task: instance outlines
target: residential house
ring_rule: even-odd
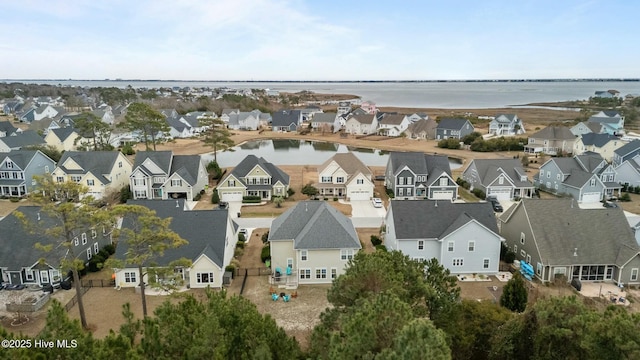
[[[615,190],[620,191],[621,187],[616,180],[616,173],[613,166],[609,165],[600,155],[593,153],[586,153],[581,155],[576,155],[570,158],[551,158],[540,166],[540,170],[538,174],[534,176],[534,184],[538,187],[552,193],[569,195],[581,203],[592,203],[601,201],[604,195],[610,197],[615,195]]]
[[[614,282],[623,286],[639,285],[638,274],[640,267],[639,247],[629,226],[621,208],[582,209],[576,205],[572,199],[525,199],[509,209],[499,217],[501,234],[506,240],[507,246],[515,252],[518,259],[531,265],[535,272],[535,277],[543,282],[552,282],[560,276],[568,282],[575,279],[585,282]]]
[[[228,174],[219,182],[217,189],[220,199],[224,201],[242,201],[244,196],[258,196],[264,200],[271,200],[272,197],[287,197],[288,193],[290,176],[276,166],[261,157],[259,158],[254,155],[248,155]]]
[[[634,157],[626,160],[619,165],[615,166],[616,177],[616,181],[627,186],[631,186],[635,187],[640,186],[640,155],[637,155]]]
[[[471,189],[480,189],[488,196],[494,196],[499,200],[513,200],[516,198],[528,198],[532,196],[534,192],[534,187],[522,165],[520,160],[516,159],[473,159],[462,175],[462,179],[469,183]]]
[[[592,123],[597,123],[602,125],[603,132],[612,135],[624,135],[625,132],[624,127],[624,117],[614,110],[604,110],[606,111],[601,111],[595,115],[590,117],[587,122]]]
[[[195,134],[194,128],[181,116],[179,115],[175,117],[167,117],[166,121],[169,127],[168,137],[173,139],[174,138],[188,138],[193,137]]]
[[[329,112],[325,113],[324,112],[315,114],[311,122],[311,125],[314,130],[325,132],[338,132],[341,128],[339,118],[337,114],[333,112]]]
[[[236,115],[240,113],[240,110],[238,109],[223,109],[220,118],[224,123],[228,123],[230,119],[231,115],[236,114]]]
[[[616,136],[604,133],[603,134],[593,133],[589,133],[578,136],[574,144],[573,155],[579,155],[588,152],[593,152],[599,154],[608,162],[612,162],[614,153],[615,150],[624,146],[627,142],[622,140]]]
[[[59,128],[48,131],[44,139],[47,145],[52,147],[60,151],[73,151],[78,149],[78,145],[80,145],[87,142],[87,140],[82,138],[74,128],[70,127]]]
[[[458,194],[458,186],[452,177],[449,162],[447,156],[437,155],[428,155],[423,153],[411,152],[390,152],[385,172],[385,187],[393,192],[395,198],[402,199],[425,199],[455,200]]]
[[[385,221],[384,243],[388,250],[399,250],[413,259],[422,260],[436,259],[453,274],[496,274],[499,268],[501,244],[505,240],[499,235],[495,216],[491,204],[485,202],[467,203],[455,203],[447,201],[429,200],[391,200]]]
[[[62,259],[71,260],[70,252],[67,247],[55,247],[49,252],[44,252],[36,246],[37,242],[44,245],[53,244],[55,240],[45,235],[43,231],[31,231],[34,229],[27,229],[23,223],[24,219],[34,223],[41,229],[62,225],[57,220],[48,216],[46,212],[42,211],[40,206],[19,206],[17,210],[0,220],[0,241],[3,249],[0,253],[0,282],[7,284],[21,284],[46,285],[50,284],[58,287],[65,275],[60,265]],[[84,231],[73,232],[73,254],[86,265],[92,257],[100,251],[104,246],[112,244],[111,233],[111,228],[104,228],[96,229],[88,228]],[[17,212],[23,214],[18,217]]]
[[[39,121],[30,123],[28,126],[28,130],[31,130],[37,133],[42,135],[43,137],[47,135],[49,131],[54,129],[58,129],[62,127],[69,126],[64,124],[61,119],[56,119],[46,118]]]
[[[56,117],[59,113],[57,109],[50,105],[41,105],[37,107],[29,109],[18,117],[18,121],[30,123],[34,121],[38,121],[47,118],[52,118]]]
[[[370,200],[374,195],[374,186],[371,172],[365,164],[349,151],[348,153],[337,153],[318,167],[318,182],[317,186],[320,196],[329,197],[345,197],[349,200],[353,201],[358,200]]]
[[[27,131],[17,132],[10,136],[0,137],[0,152],[7,152],[15,150],[19,150],[31,146],[44,145],[45,143],[44,139],[35,132],[31,130],[25,130]]]
[[[400,114],[392,114],[386,113],[379,119],[378,126],[378,132],[383,135],[394,137],[400,136],[407,128],[409,126],[410,122],[406,115]]]
[[[115,121],[115,117],[112,111],[110,106],[106,106],[99,109],[93,110],[91,113],[103,122],[109,125],[113,125]]]
[[[619,92],[615,90],[609,90],[605,91],[595,91],[594,96],[594,97],[601,98],[614,98],[618,96],[619,94]]]
[[[271,268],[276,283],[293,286],[308,284],[319,284],[330,283],[345,272],[347,264],[362,247],[351,219],[324,201],[301,201],[278,217],[272,222],[268,239],[271,250]]]
[[[323,113],[323,109],[320,107],[316,105],[307,105],[305,108],[301,109],[301,114],[303,123],[304,122],[308,122],[312,121],[315,115],[318,114]]]
[[[302,122],[302,116],[300,110],[281,110],[273,113],[272,118],[272,130],[275,131],[288,132],[297,130],[298,126],[300,126]]]
[[[343,102],[339,102],[337,107],[337,111],[336,111],[338,115],[343,115],[351,113],[352,107],[350,102],[342,101]]]
[[[34,176],[44,176],[49,174],[55,167],[55,162],[47,156],[41,152],[36,150],[16,150],[6,153],[0,153],[0,196],[22,197],[29,194],[35,188],[36,184]]]
[[[613,159],[612,163],[617,166],[621,165],[625,161],[633,158],[640,154],[640,140],[634,140],[615,150],[614,151]]]
[[[257,130],[260,126],[260,119],[261,111],[257,110],[254,110],[250,112],[241,112],[237,114],[229,114],[228,128],[236,130]]]
[[[10,121],[0,121],[0,137],[12,136],[13,135],[17,133],[23,131],[14,127]]]
[[[134,199],[155,199],[184,198],[191,202],[208,184],[208,176],[205,165],[200,155],[175,155],[170,151],[139,151],[136,155],[132,171],[128,180]]]
[[[457,139],[461,139],[465,136],[470,134],[475,131],[473,126],[468,119],[460,119],[446,118],[441,120],[440,120],[436,128],[436,138],[437,140],[453,138]]]
[[[570,128],[570,130],[575,136],[579,136],[584,134],[591,133],[600,134],[604,132],[602,124],[593,122],[581,122]]]
[[[525,130],[523,124],[521,120],[517,115],[513,114],[499,114],[489,123],[489,133],[498,136],[512,136],[524,134]]]
[[[170,229],[189,243],[176,248],[165,249],[162,256],[158,256],[153,259],[154,266],[165,267],[177,260],[186,259],[192,262],[191,267],[177,267],[173,270],[188,288],[222,288],[225,269],[231,262],[237,241],[234,230],[234,226],[226,209],[202,210],[188,210],[184,199],[179,200],[129,200],[127,204],[144,206],[156,212],[156,216],[164,219],[171,218]],[[115,269],[115,276],[116,286],[121,288],[135,287],[139,284],[140,278],[138,267],[132,264],[126,264],[123,269]],[[120,260],[125,260],[128,249],[128,245],[125,239],[120,239],[114,257]],[[131,227],[133,219],[129,217],[124,217],[122,224],[123,229]],[[147,284],[163,279],[150,279],[146,273],[144,280]]]
[[[405,133],[409,139],[421,139],[425,140],[430,139],[435,139],[435,134],[438,123],[432,119],[419,119],[408,126]]]
[[[91,151],[87,152],[67,151],[63,154],[56,167],[52,172],[52,177],[54,181],[59,182],[71,181],[85,185],[88,189],[87,195],[91,195],[98,200],[110,192],[120,191],[125,186],[129,184],[129,177],[133,168],[131,164],[124,154],[119,151]]]
[[[410,115],[407,116],[407,117],[411,123],[414,123],[420,120],[428,120],[431,118],[425,113],[419,112],[421,113],[414,113]]]
[[[528,144],[524,146],[524,152],[527,153],[534,154],[543,153],[549,155],[567,154],[573,151],[574,144],[577,137],[566,127],[549,126],[531,135],[528,139]]]
[[[345,123],[344,127],[346,132],[350,134],[359,135],[375,134],[377,130],[378,126],[378,120],[376,114],[364,114],[362,115],[353,115],[349,116]]]
[[[377,113],[378,110],[375,103],[370,101],[365,101],[361,103],[360,108],[364,110],[367,114],[373,114]]]

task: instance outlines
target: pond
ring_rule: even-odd
[[[320,165],[337,153],[353,152],[366,166],[386,166],[389,155],[389,151],[355,147],[329,142],[288,139],[276,139],[272,140],[253,140],[234,147],[232,151],[218,152],[217,159],[220,167],[233,167],[250,154],[263,157],[268,161],[276,165]],[[461,160],[449,158],[451,169],[456,169],[462,166]],[[206,162],[213,160],[213,153],[202,154]]]

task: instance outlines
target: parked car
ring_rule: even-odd
[[[496,197],[490,196],[489,195],[486,199],[487,201],[491,203],[492,207],[495,212],[503,212],[503,208],[501,204],[499,202]]]
[[[379,198],[373,198],[372,200],[373,206],[377,208],[381,208],[383,207],[383,203],[381,199]]]
[[[223,209],[227,209],[228,207],[228,203],[223,201],[220,201],[218,204],[218,208]]]
[[[240,230],[239,228],[238,234],[242,234],[245,238],[246,239],[248,234],[248,230],[245,228],[241,228]]]
[[[619,206],[615,203],[606,201],[606,202],[603,203],[603,206],[606,208],[616,208]]]

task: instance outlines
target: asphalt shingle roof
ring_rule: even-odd
[[[334,161],[347,173],[349,177],[355,175],[359,172],[368,177],[371,178],[372,173],[366,165],[351,152],[345,153],[337,153],[319,166],[318,171],[321,172],[329,165]]]
[[[590,133],[585,134],[581,135],[582,141],[584,145],[592,145],[598,147],[602,147],[611,141],[619,140],[619,138],[613,135],[608,134]]]
[[[276,166],[261,157],[259,158],[254,155],[247,155],[233,170],[230,174],[237,178],[245,185],[244,177],[257,165],[258,165],[266,172],[272,177],[271,185],[266,186],[270,188],[279,181],[285,185],[289,184],[290,176]],[[251,185],[252,188],[258,185]]]
[[[532,138],[538,139],[561,140],[566,140],[575,139],[576,137],[570,130],[570,129],[566,127],[549,126],[541,130],[530,136]]]
[[[8,136],[0,138],[0,141],[4,142],[9,148],[20,148],[28,146],[35,145],[45,144],[44,139],[34,131],[30,130],[26,130],[13,136]]]
[[[526,173],[522,167],[521,161],[517,159],[474,159],[473,162],[475,166],[482,184],[486,186],[496,179],[502,172],[499,171],[500,168],[513,184],[517,187],[531,187],[534,185],[527,180],[523,181],[520,180],[520,176],[526,174]]]
[[[91,151],[87,152],[77,151],[65,151],[57,165],[66,173],[70,174],[74,173],[83,174],[90,172],[95,176],[99,178],[104,185],[112,182],[103,175],[109,174],[113,168],[120,152],[116,151]],[[68,170],[64,165],[69,158],[73,159],[84,171]]]
[[[197,183],[198,177],[198,171],[200,167],[201,161],[201,155],[174,155],[173,157],[170,174],[176,173],[182,177],[186,182],[193,186]]]
[[[172,151],[138,151],[136,155],[133,167],[135,169],[142,165],[146,159],[149,159],[167,174],[170,174],[170,168],[173,156]]]
[[[442,129],[461,130],[468,121],[468,120],[464,119],[452,118],[445,118],[441,120],[440,120],[437,127],[438,129]]]

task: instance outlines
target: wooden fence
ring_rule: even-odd
[[[247,276],[267,276],[271,275],[271,269],[269,268],[237,268],[234,272],[234,278],[242,276],[242,277]]]
[[[94,287],[115,287],[115,281],[111,279],[109,280],[95,279],[92,279],[88,280],[81,280],[81,286],[89,288]]]
[[[77,294],[71,298],[71,300],[65,305],[65,309],[68,313],[72,307],[77,303]],[[81,290],[81,292],[83,295],[91,288],[87,287],[82,287]]]

